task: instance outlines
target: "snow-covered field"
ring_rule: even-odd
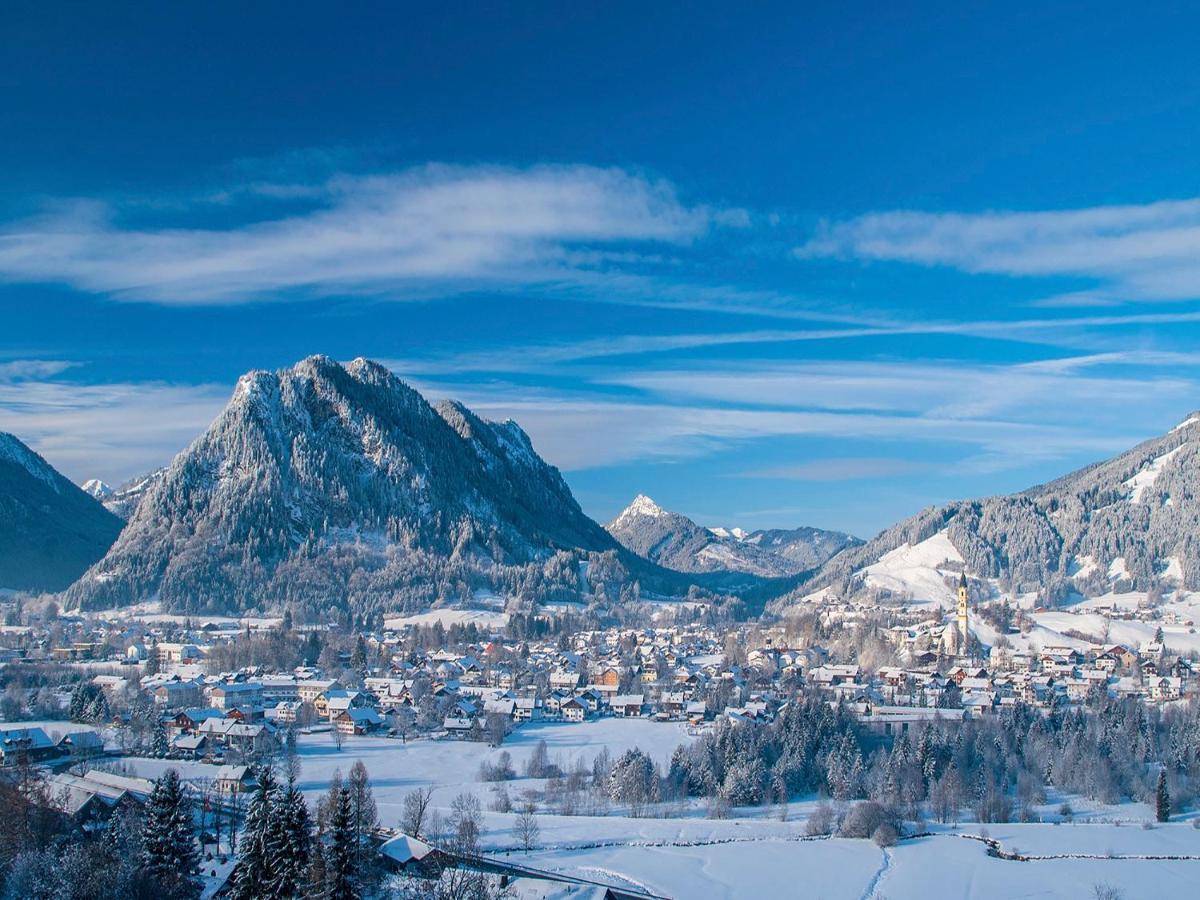
[[[483,849],[538,868],[556,870],[606,883],[641,888],[664,897],[762,900],[764,896],[908,900],[1093,897],[1093,885],[1106,884],[1122,891],[1125,898],[1190,896],[1200,876],[1200,831],[1186,821],[1142,829],[1151,811],[1141,803],[1110,807],[1075,802],[1080,821],[1074,825],[1036,824],[936,826],[932,836],[907,840],[884,852],[867,840],[805,838],[805,822],[816,800],[792,802],[785,822],[779,820],[775,807],[738,810],[728,819],[707,819],[702,805],[663,806],[656,817],[632,818],[615,811],[607,816],[558,816],[539,812],[540,848],[526,856],[517,851],[513,815],[486,811],[491,787],[478,781],[479,764],[500,754],[483,744],[437,740],[397,741],[378,737],[347,738],[340,753],[327,733],[301,736],[302,787],[312,800],[323,792],[336,768],[345,773],[359,758],[368,767],[382,825],[397,825],[405,793],[418,787],[434,786],[433,805],[445,813],[458,792],[473,792],[484,807]],[[677,744],[691,740],[684,727],[639,720],[605,719],[581,724],[541,723],[520,727],[504,744],[520,774],[539,740],[546,740],[551,759],[568,769],[577,758],[588,764],[605,747],[613,757],[636,745],[665,766]],[[186,779],[212,772],[205,764],[138,759],[127,762],[139,774],[152,778],[173,765]],[[963,836],[987,834],[1006,852],[1062,858],[1009,861],[989,856],[984,842]],[[568,890],[522,880],[521,897],[574,897]],[[544,783],[520,777],[505,784],[513,798]],[[1196,859],[1151,859],[1147,856],[1188,856]]]
[[[462,791],[476,793],[485,809],[491,796],[490,785],[478,781],[480,762],[496,759],[502,751],[508,751],[520,775],[539,741],[546,741],[550,760],[567,770],[580,758],[589,766],[604,747],[614,757],[637,745],[665,767],[675,747],[691,739],[682,725],[650,722],[646,720],[609,718],[577,724],[535,723],[524,725],[507,738],[502,748],[493,749],[482,743],[422,739],[405,743],[395,739],[371,736],[346,738],[340,752],[327,732],[299,736],[302,769],[301,787],[310,798],[318,797],[327,787],[335,769],[345,774],[360,759],[368,769],[383,826],[395,826],[400,818],[404,795],[417,787],[434,786],[433,806],[448,811],[453,798]],[[205,764],[153,759],[132,758],[123,760],[135,774],[152,779],[173,766],[184,778],[211,775],[212,767]],[[514,797],[525,787],[540,787],[544,783],[522,778],[506,783]],[[502,824],[506,840],[512,821],[506,818]]]
[[[386,618],[384,625],[388,630],[398,630],[410,625],[432,625],[436,622],[441,622],[444,628],[454,624],[465,625],[472,623],[483,629],[503,628],[508,622],[508,613],[487,610],[466,609],[441,609],[404,617]]]

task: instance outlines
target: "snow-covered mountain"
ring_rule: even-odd
[[[159,476],[151,478],[119,541],[67,593],[69,604],[98,607],[158,599],[167,608],[191,611],[233,610],[290,604],[317,617],[346,604],[357,614],[421,610],[435,602],[467,599],[477,590],[536,600],[579,597],[600,581],[622,577],[622,560],[632,560],[600,526],[584,515],[558,471],[538,457],[525,433],[513,422],[495,423],[480,419],[459,403],[445,402],[436,409],[384,367],[359,358],[345,367],[318,355],[279,372],[254,371],[241,378],[227,407],[209,428]]]
[[[111,512],[126,521],[131,517],[138,504],[150,486],[163,476],[166,471],[165,467],[145,475],[137,477],[114,489],[102,480],[90,479],[81,486],[83,491],[99,501]]]
[[[739,528],[701,527],[684,515],[664,510],[646,495],[640,495],[605,528],[623,545],[634,552],[664,567],[683,572],[736,572],[771,578],[796,574],[819,565],[847,546],[854,546],[861,542],[849,535],[812,528],[747,532]]]
[[[773,605],[779,610],[807,596],[828,592],[845,595],[874,589],[909,595],[915,600],[949,601],[954,592],[947,582],[951,572],[964,570],[973,577],[992,580],[996,588],[1011,594],[1037,593],[1052,602],[1074,593],[1092,596],[1113,592],[1181,588],[1200,591],[1200,414],[1192,414],[1166,434],[1143,443],[1125,453],[1018,494],[955,502],[931,508],[890,528],[862,546],[830,560],[815,577]]]
[[[97,500],[102,502],[112,495],[114,491],[108,484],[101,480],[97,479],[89,479],[80,486],[83,491]]]
[[[85,492],[73,484],[13,435],[0,432],[0,588],[36,591],[53,591],[65,588],[106,552],[120,532],[122,523]]]

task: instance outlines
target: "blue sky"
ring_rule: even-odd
[[[587,512],[605,521],[640,491],[707,524],[829,526],[867,535],[935,501],[1022,489],[1167,430],[1200,404],[1200,183],[1200,69],[1193,61],[1199,14],[1185,4],[1100,5],[1040,4],[737,4],[440,4],[436,11],[387,3],[344,11],[324,4],[254,4],[248,9],[28,3],[5,11],[0,44],[0,428],[16,432],[71,477],[121,481],[167,461],[209,423],[244,370],[282,367],[312,353],[381,359],[431,398],[456,396],[491,418],[515,417],[565,475]]]

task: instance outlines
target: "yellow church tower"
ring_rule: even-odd
[[[960,576],[958,588],[957,619],[958,628],[960,633],[961,643],[964,653],[969,644],[968,584],[964,572]]]

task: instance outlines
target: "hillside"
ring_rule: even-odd
[[[99,503],[60,474],[42,458],[11,434],[0,432],[0,588],[33,591],[56,591],[67,587],[106,552],[121,530],[122,522]]]
[[[976,578],[994,579],[998,588],[1010,594],[1035,594],[1052,603],[1074,594],[1093,596],[1107,593],[1172,589],[1200,590],[1200,493],[1196,475],[1200,457],[1200,415],[1192,414],[1163,436],[1146,441],[1118,456],[1017,494],[956,502],[930,508],[887,529],[866,544],[835,557],[801,587],[772,604],[777,611],[821,590],[845,595],[873,589],[945,601],[952,593],[942,587],[947,572],[963,569]]]

